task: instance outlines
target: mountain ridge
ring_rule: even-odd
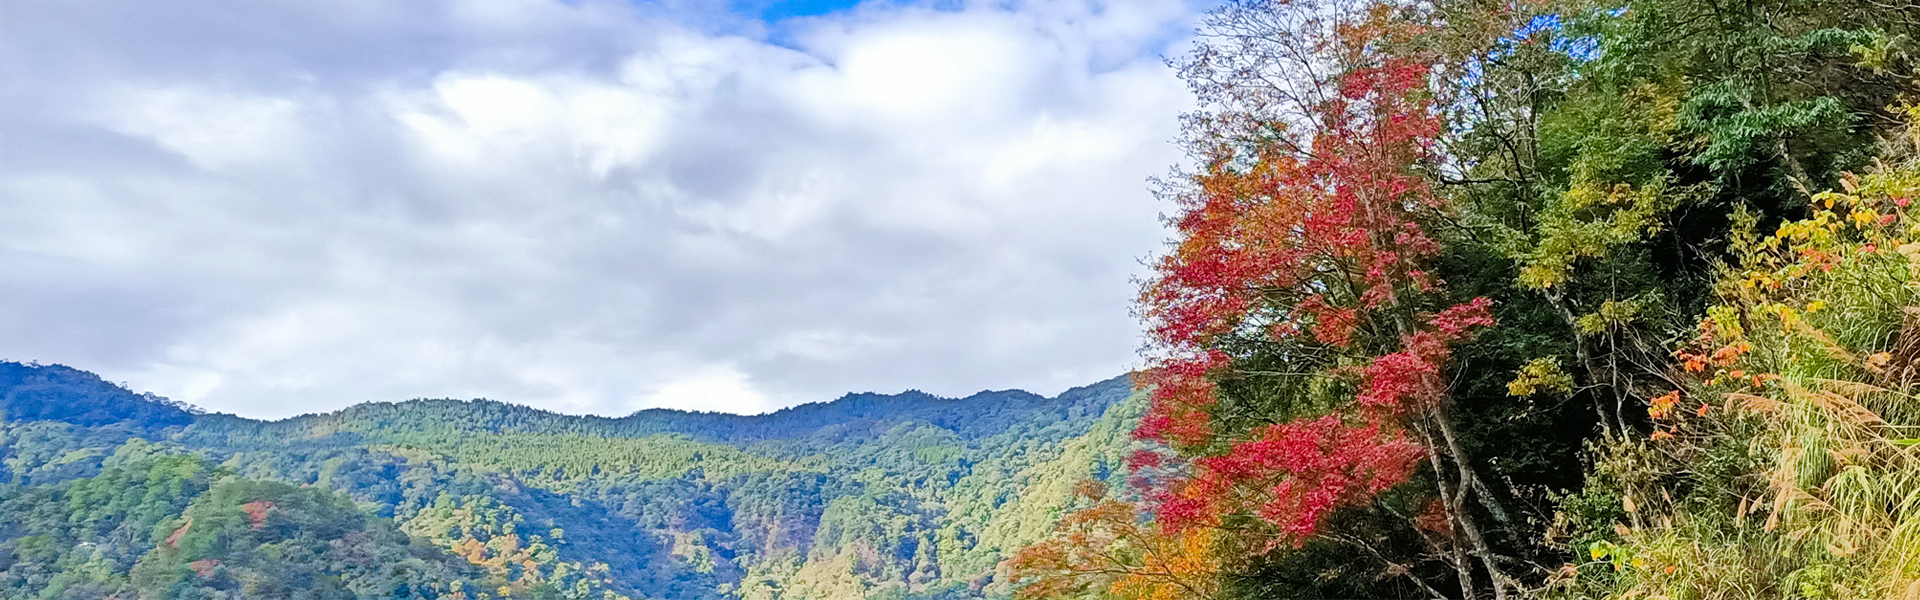
[[[941,396],[910,388],[899,393],[849,392],[831,400],[808,402],[763,413],[747,415],[717,411],[701,411],[670,408],[642,408],[621,416],[564,413],[520,403],[483,397],[468,399],[424,397],[398,401],[365,401],[331,411],[312,412],[276,419],[266,419],[209,411],[148,392],[133,392],[128,386],[107,381],[96,374],[62,364],[13,361],[0,361],[0,412],[19,416],[18,407],[33,406],[21,401],[20,393],[44,392],[47,388],[62,388],[68,401],[75,390],[90,388],[91,395],[139,407],[121,411],[96,411],[74,416],[80,422],[57,418],[31,420],[59,420],[86,425],[102,425],[115,422],[104,420],[106,416],[120,414],[126,421],[156,414],[162,424],[183,424],[182,420],[198,418],[224,418],[267,424],[323,419],[385,406],[404,411],[407,405],[456,404],[498,406],[510,411],[529,411],[554,419],[576,419],[586,422],[641,423],[653,420],[703,419],[744,424],[799,418],[856,405],[932,403],[938,406],[904,409],[918,414],[929,409],[948,410],[983,401],[1009,401],[1052,402],[1092,393],[1094,389],[1130,383],[1129,373],[1084,385],[1071,387],[1051,397],[1015,388],[997,390],[989,389],[958,397]],[[59,403],[39,403],[40,407],[53,408]],[[28,411],[29,418],[42,416],[39,411]]]
[[[140,395],[68,366],[6,363],[0,381],[0,421],[0,518],[24,523],[0,529],[0,597],[55,597],[23,590],[86,590],[80,598],[137,592],[143,597],[198,598],[253,581],[277,584],[276,571],[322,573],[376,591],[337,597],[602,598],[789,600],[1002,598],[1009,592],[997,571],[1008,553],[1044,535],[1073,501],[1071,483],[1087,477],[1117,479],[1140,403],[1125,375],[1074,388],[1050,398],[1017,390],[985,391],[957,399],[923,393],[858,393],[754,416],[651,409],[619,417],[565,414],[494,400],[423,399],[373,403],[270,421],[223,414],[198,414],[153,395]],[[245,545],[174,548],[167,540],[174,534],[214,521],[261,545],[308,544],[322,557],[347,534],[380,542],[358,555],[409,556],[424,562],[401,574],[342,558],[286,568],[267,565]],[[306,507],[278,538],[249,534],[246,525],[268,505]],[[145,491],[81,514],[76,494],[98,496],[101,488]],[[75,548],[111,548],[118,558],[104,564]],[[94,573],[70,586],[54,573]],[[76,524],[121,523],[120,534]],[[46,550],[38,540],[57,540],[63,551]],[[186,472],[185,481],[153,475]]]

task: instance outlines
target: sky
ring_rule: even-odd
[[[620,415],[651,407],[755,413],[855,392],[915,389],[948,396],[1015,387],[1047,395],[1117,375],[1139,364],[1140,327],[1129,312],[1144,265],[1169,237],[1147,179],[1178,165],[1177,115],[1193,102],[1162,58],[1184,51],[1197,8],[1184,0],[1016,0],[988,2],[469,0],[9,0],[0,4],[0,359],[64,364],[213,411],[273,419],[370,401],[484,397],[576,414]]]

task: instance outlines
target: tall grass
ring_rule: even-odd
[[[1710,599],[1920,598],[1920,240],[1920,164],[1906,160],[1814,197],[1813,215],[1760,237],[1746,218],[1732,241],[1739,264],[1726,267],[1718,301],[1693,340],[1676,355],[1680,367],[1671,375],[1678,395],[1651,400],[1652,435],[1647,438],[1606,440],[1595,445],[1588,489],[1566,501],[1557,535],[1580,555],[1542,594],[1571,597]]]

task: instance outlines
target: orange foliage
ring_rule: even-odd
[[[1671,415],[1681,398],[1680,391],[1674,390],[1651,400],[1648,411],[1651,418],[1656,419],[1664,419]]]
[[[1096,482],[1083,482],[1076,492],[1094,502],[1092,506],[1069,515],[1058,524],[1052,537],[1021,550],[1007,565],[1018,588],[1015,597],[1025,599],[1065,597],[1099,591],[1122,600],[1206,600],[1218,594],[1220,535],[1216,528],[1193,527],[1171,534],[1145,520],[1135,504],[1104,498],[1105,488]]]
[[[256,531],[263,529],[266,524],[267,514],[274,507],[274,503],[270,501],[255,501],[243,504],[241,508],[246,514],[252,529]]]
[[[163,541],[163,545],[170,547],[176,547],[179,540],[189,531],[193,524],[193,517],[188,517],[180,528],[179,528],[171,534]]]
[[[203,579],[210,578],[215,574],[215,569],[223,563],[217,559],[202,559],[188,563],[188,567],[195,572],[197,576]]]
[[[474,538],[468,538],[453,545],[451,549],[454,553],[461,556],[473,564],[482,564],[485,560],[486,549],[483,543]]]

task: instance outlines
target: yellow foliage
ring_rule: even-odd
[[[1006,563],[1017,589],[1015,597],[1028,600],[1082,598],[1105,598],[1113,600],[1209,600],[1218,596],[1221,567],[1221,541],[1218,529],[1198,528],[1169,533],[1141,518],[1135,504],[1104,498],[1104,487],[1097,487],[1084,494],[1095,503],[1062,519],[1051,537],[1022,549]]]
[[[1528,396],[1545,391],[1550,391],[1561,394],[1570,394],[1573,390],[1574,382],[1570,375],[1563,370],[1558,360],[1551,358],[1536,358],[1525,365],[1519,370],[1515,379],[1508,384],[1508,394],[1515,396]]]
[[[1587,549],[1596,562],[1606,562],[1611,597],[1713,597],[1904,598],[1920,575],[1920,444],[1911,432],[1920,430],[1920,399],[1913,374],[1920,357],[1920,250],[1906,251],[1916,232],[1907,211],[1920,192],[1920,164],[1843,182],[1843,190],[1814,194],[1816,211],[1806,219],[1785,223],[1766,239],[1734,244],[1742,254],[1740,268],[1728,273],[1693,345],[1679,353],[1689,372],[1699,372],[1684,398],[1720,399],[1695,410],[1680,410],[1681,394],[1664,395],[1649,408],[1662,430],[1648,445],[1664,463],[1639,463],[1614,470],[1655,473],[1626,493],[1646,499],[1673,486],[1657,477],[1714,478],[1694,484],[1725,490],[1685,502],[1644,502],[1629,511],[1636,525],[1616,529],[1617,538]],[[1700,466],[1737,458],[1745,472],[1704,475]]]

